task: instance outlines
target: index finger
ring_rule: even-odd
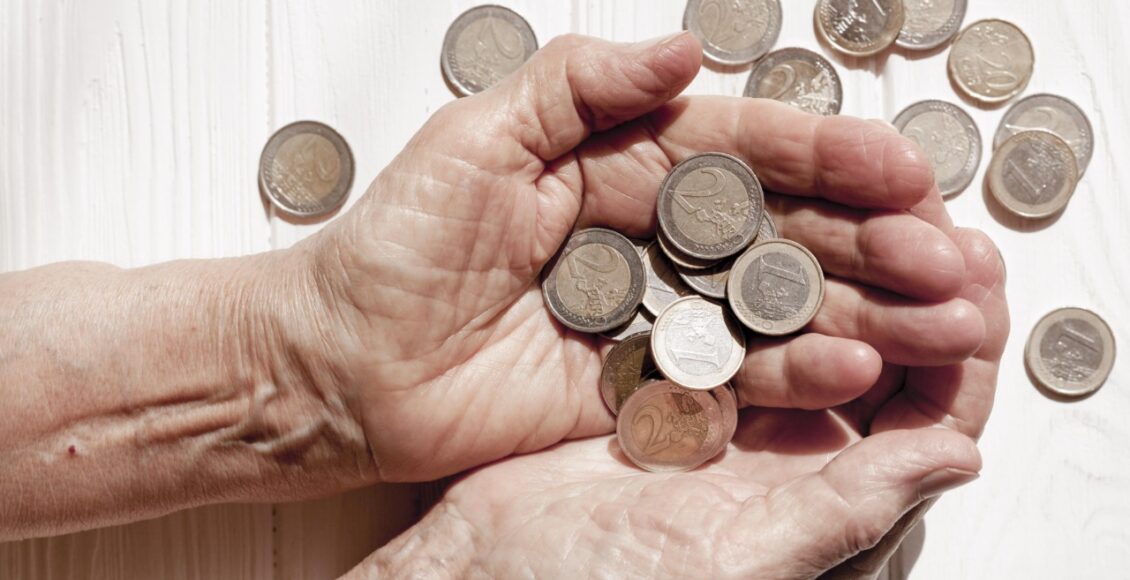
[[[694,96],[674,99],[648,115],[657,142],[670,159],[678,160],[703,151],[731,152],[749,161],[765,187],[778,192],[801,196],[820,197],[850,206],[865,208],[909,209],[928,197],[934,185],[933,170],[927,157],[915,143],[887,127],[858,118],[814,115],[772,100],[737,97]]]

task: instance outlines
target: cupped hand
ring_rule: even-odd
[[[1001,324],[981,310],[979,301],[1002,301],[996,285],[981,280],[988,297],[972,292],[970,261],[985,243],[953,230],[935,189],[927,159],[915,146],[883,124],[848,118],[811,116],[775,102],[725,97],[675,97],[698,73],[702,49],[684,33],[660,42],[622,45],[574,36],[557,38],[498,86],[440,109],[380,175],[354,209],[303,245],[315,259],[327,363],[314,376],[330,376],[360,419],[382,480],[425,480],[572,439],[610,433],[615,422],[600,400],[597,385],[607,340],[565,329],[550,316],[537,285],[540,271],[575,227],[606,226],[638,238],[653,235],[657,186],[675,162],[700,151],[724,151],[747,160],[774,195],[769,204],[783,236],[802,242],[817,255],[829,276],[825,303],[806,333],[789,339],[755,340],[736,384],[744,400],[764,416],[746,430],[752,446],[742,452],[781,458],[789,455],[755,448],[792,437],[797,432],[774,416],[809,416],[776,408],[820,409],[838,405],[857,436],[872,430],[950,422],[970,436],[977,434],[991,398],[991,388],[968,393],[957,387],[965,359],[994,346],[984,339]],[[815,469],[851,440],[818,454],[794,453],[787,463]],[[951,413],[951,405],[974,402],[986,408],[968,416]],[[971,446],[952,462],[971,469],[974,451]],[[796,467],[771,470],[792,477]]]

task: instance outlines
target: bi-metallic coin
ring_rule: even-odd
[[[621,234],[603,228],[591,228],[574,233],[555,257],[547,269],[542,282],[542,292],[547,305],[554,317],[567,327],[584,332],[596,333],[608,331],[627,323],[636,313],[644,295],[645,275],[642,261],[635,247]]]
[[[1093,152],[1094,142],[1094,132],[1086,115],[1075,103],[1063,97],[1049,94],[1036,94],[1021,99],[1011,106],[1002,119],[994,138],[994,148],[998,148],[1010,137],[1020,132],[1034,130],[1048,131],[1058,136],[1070,146],[1076,158],[1078,172],[1081,177],[1089,164]]]
[[[1044,316],[1035,326],[1025,348],[1025,361],[1032,375],[1041,386],[1048,390],[1063,396],[1076,397],[1085,396],[1098,390],[1109,376],[1115,359],[1115,345],[1113,333],[1105,321],[1093,312],[1078,308],[1060,308]]]
[[[483,91],[517,69],[537,51],[538,45],[534,32],[526,20],[512,10],[497,5],[483,5],[469,9],[456,18],[450,26],[444,38],[441,56],[441,69],[449,85],[461,96],[468,96]]]
[[[727,291],[727,299],[735,316],[750,329],[766,335],[785,335],[801,329],[815,316],[822,302],[824,294],[824,279],[821,267],[811,252],[799,244],[789,240],[779,239],[756,244],[738,258],[731,270]]]
[[[986,176],[991,194],[1006,209],[1019,216],[1027,218],[1044,218],[1055,214],[1065,207],[1073,194],[1078,177],[1075,157],[1070,147],[1056,135],[1043,131],[1025,131],[1012,136],[1001,145],[994,154]]]
[[[333,212],[343,205],[349,194],[354,174],[354,161],[350,148],[342,136],[329,126],[315,121],[300,121],[284,126],[271,136],[261,154],[258,179],[260,188],[275,207],[288,214],[303,217],[322,216]]]
[[[966,12],[966,0],[903,0],[905,20],[896,42],[897,46],[910,50],[930,50],[938,47],[953,38],[960,28]]]
[[[841,81],[832,64],[819,54],[803,48],[784,48],[770,53],[756,63],[750,73],[743,94],[747,97],[772,99],[786,103],[811,113],[822,115],[834,115],[840,112],[843,96]]]
[[[968,97],[987,104],[1001,103],[1010,99],[1021,92],[1027,85],[1033,72],[1034,54],[1030,41],[1024,33],[1014,24],[998,19],[976,21],[964,29],[958,36],[951,47],[947,63],[948,74],[956,87]]]
[[[603,401],[613,414],[617,414],[622,405],[632,393],[636,391],[655,370],[650,351],[650,332],[641,332],[626,338],[612,348],[604,360],[600,381],[600,391]]]
[[[630,460],[641,468],[655,472],[683,471],[692,469],[711,459],[722,448],[719,444],[725,434],[722,413],[718,401],[710,392],[690,390],[666,381],[659,381],[642,386],[626,400],[617,418],[617,438],[621,449]]]
[[[982,143],[979,131],[974,121],[964,110],[953,104],[938,100],[928,100],[912,104],[897,115],[893,123],[901,134],[914,140],[931,159],[937,183],[942,195],[947,196],[963,191],[973,179],[981,159]]]
[[[705,153],[692,156],[677,164],[668,174],[660,186],[657,205],[659,225],[669,242],[682,253],[705,260],[719,260],[738,253],[752,242],[758,231],[764,209],[764,194],[759,181],[748,165],[733,156],[721,153]]]
[[[782,18],[779,0],[688,0],[684,15],[684,28],[696,36],[702,45],[704,54],[713,61],[726,65],[741,65],[751,63],[766,54],[776,41],[781,30]]]
[[[669,304],[682,297],[687,296],[693,293],[683,282],[675,270],[667,260],[657,242],[652,242],[646,249],[643,257],[646,279],[646,284],[643,301],[644,308],[657,317]]]
[[[685,388],[707,390],[726,383],[736,374],[745,357],[745,343],[742,331],[722,305],[698,296],[690,296],[674,302],[657,317],[651,336],[652,355],[657,368],[669,380]]]
[[[822,38],[837,50],[850,56],[863,57],[874,55],[886,49],[898,38],[904,23],[905,14],[902,0],[818,0],[814,15],[817,29]]]

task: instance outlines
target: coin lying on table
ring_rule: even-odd
[[[354,161],[350,148],[342,136],[329,126],[315,121],[300,121],[284,126],[271,136],[261,154],[258,177],[260,188],[275,207],[289,214],[305,217],[325,215],[339,209],[348,197],[354,174]]]
[[[721,305],[698,296],[691,296],[675,301],[657,317],[651,336],[652,355],[657,368],[669,380],[686,388],[707,390],[726,383],[737,373],[745,357],[745,342],[741,329]]]
[[[621,341],[629,336],[642,332],[648,332],[652,329],[654,318],[650,316],[645,309],[639,308],[636,313],[626,324],[608,331],[601,333],[604,337],[614,341]]]
[[[904,0],[905,20],[896,42],[897,46],[911,50],[932,50],[950,40],[959,30],[966,11],[966,0]]]
[[[721,153],[706,153],[692,156],[677,164],[668,174],[660,186],[657,204],[659,226],[673,246],[682,253],[704,260],[719,260],[738,253],[752,242],[758,231],[764,208],[764,195],[759,181],[753,172],[745,163],[733,156]]]
[[[750,329],[769,335],[782,335],[794,332],[808,324],[818,311],[824,295],[824,279],[822,270],[817,260],[809,250],[790,240],[779,239],[756,244],[738,258],[731,270],[727,290],[727,298],[735,316]]]
[[[1060,308],[1044,316],[1035,326],[1025,347],[1025,361],[1032,374],[1041,386],[1062,396],[1077,397],[1087,395],[1099,389],[1108,377],[1113,366],[1115,355],[1115,345],[1113,333],[1105,321],[1093,312],[1078,308]]]
[[[551,262],[543,278],[542,289],[544,299],[552,315],[564,325],[578,331],[596,333],[611,330],[628,322],[636,313],[644,295],[645,275],[640,255],[628,239],[616,232],[601,228],[591,228],[574,233]]]
[[[1074,153],[1063,140],[1051,133],[1040,131],[1026,131],[1015,135],[1006,140],[994,154],[987,173],[990,194],[1005,208],[1016,215],[1027,218],[1041,218],[1053,215],[1064,208],[1073,194],[1078,177]]]
[[[975,22],[963,30],[958,36],[951,47],[947,63],[947,70],[955,86],[968,97],[987,104],[1004,102],[1018,94],[1026,87],[1033,72],[1034,54],[1029,38],[1014,24],[1001,20],[989,19]]]
[[[600,393],[606,405],[613,414],[617,414],[624,401],[643,384],[644,380],[656,370],[650,354],[650,332],[641,332],[626,338],[612,348],[604,360],[600,381]]]
[[[643,306],[651,313],[656,316],[675,300],[693,293],[683,282],[667,260],[656,242],[652,242],[645,251],[643,258],[646,280],[646,285],[643,300]]]
[[[994,148],[1000,147],[1008,138],[1020,132],[1032,130],[1041,130],[1051,132],[1065,141],[1075,154],[1078,172],[1081,178],[1086,169],[1092,156],[1094,141],[1093,129],[1085,113],[1073,102],[1063,97],[1049,94],[1036,94],[1024,98],[1013,104],[1005,114],[994,137]]]
[[[856,0],[818,0],[815,10],[815,18],[817,30],[823,39],[835,49],[850,56],[865,57],[879,53],[891,45],[899,35],[905,19],[903,0],[870,0],[863,2]]]
[[[756,63],[750,73],[743,94],[747,97],[772,99],[794,106],[810,113],[822,115],[834,115],[840,112],[843,97],[840,78],[831,63],[817,53],[801,48],[784,48],[770,53]]]
[[[912,104],[897,115],[893,124],[901,134],[914,140],[923,150],[931,160],[939,190],[944,197],[964,190],[973,179],[981,159],[982,143],[979,131],[974,121],[964,110],[953,104],[938,100],[928,100]]]
[[[538,45],[534,32],[526,20],[510,9],[493,5],[484,5],[471,8],[460,15],[453,21],[444,37],[441,55],[441,69],[449,85],[461,96],[467,96],[483,91],[517,69],[537,51]]]
[[[710,392],[689,390],[665,380],[645,385],[630,396],[623,405],[617,418],[617,438],[621,449],[630,460],[641,468],[654,472],[690,470],[709,460],[722,448],[719,444],[724,434],[723,418],[719,403]]]
[[[723,65],[739,65],[751,63],[764,55],[775,43],[781,30],[782,18],[779,0],[736,0],[725,2],[714,0],[688,0],[684,15],[683,27],[699,39],[706,57]]]

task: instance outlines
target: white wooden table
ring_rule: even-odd
[[[350,141],[358,164],[353,200],[433,111],[453,98],[439,74],[439,47],[448,23],[474,1],[366,0],[319,1],[103,0],[61,2],[6,0],[0,2],[0,272],[62,260],[93,259],[134,266],[177,258],[230,256],[288,246],[321,226],[292,224],[275,216],[257,194],[256,171],[260,149],[273,130],[293,120],[311,118],[332,124]],[[1130,575],[1130,334],[1129,202],[1119,186],[1130,185],[1127,101],[1130,5],[1114,0],[971,0],[966,22],[993,15],[1015,21],[1035,45],[1036,69],[1026,93],[1055,92],[1077,101],[1092,118],[1097,140],[1093,162],[1063,217],[1036,229],[989,212],[980,181],[947,204],[959,223],[989,231],[1007,259],[1013,324],[992,419],[982,441],[985,466],[981,481],[945,496],[889,569],[891,576],[922,578],[1108,578]],[[305,504],[212,506],[141,523],[61,537],[0,545],[0,578],[322,578],[341,573],[412,521],[418,492],[411,486],[382,486]],[[1027,380],[1021,358],[1025,337],[1041,314],[1063,304],[1092,308],[1108,319],[1124,352],[1104,390],[1081,402],[1063,403],[1046,399]],[[935,97],[959,103],[973,114],[988,145],[1004,109],[980,110],[960,101],[947,81],[944,50],[922,56],[897,53],[859,61],[830,55],[845,82],[844,114],[888,119],[915,100]],[[684,0],[504,0],[529,20],[541,41],[571,31],[625,41],[654,37],[680,29]],[[822,51],[812,28],[812,0],[782,0],[785,26],[776,47],[802,46]],[[739,95],[747,73],[704,69],[688,92]]]

